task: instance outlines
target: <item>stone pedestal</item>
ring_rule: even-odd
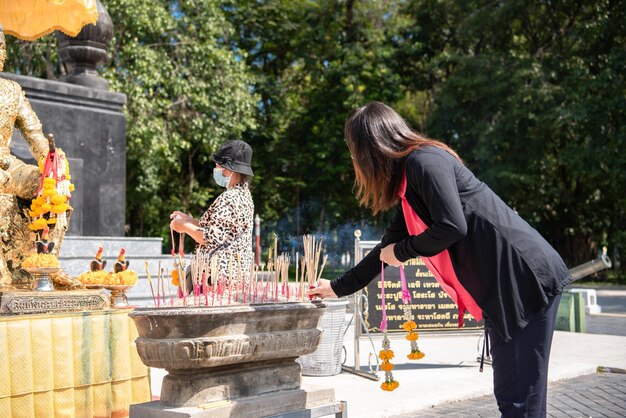
[[[320,388],[309,386],[298,389],[283,391],[256,396],[251,396],[228,401],[217,401],[199,405],[194,407],[184,407],[174,408],[165,406],[156,401],[130,406],[130,417],[155,418],[228,418],[236,417],[257,418],[293,413],[298,417],[321,416],[344,413],[343,405],[335,401],[335,396],[333,388]],[[311,410],[317,410],[318,414],[312,414]]]
[[[334,402],[334,392],[330,390],[307,391],[302,389],[300,367],[295,361],[298,356],[311,353],[317,348],[321,335],[318,325],[324,309],[324,304],[307,302],[191,308],[137,309],[130,314],[136,325],[140,336],[136,342],[140,358],[148,367],[165,368],[169,373],[163,380],[160,402],[133,406],[130,417],[232,416],[260,417],[304,409],[314,405],[326,405]]]

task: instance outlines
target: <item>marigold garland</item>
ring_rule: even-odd
[[[390,342],[387,336],[387,332],[384,331],[382,344],[382,348],[379,353],[379,358],[383,360],[381,365],[381,369],[385,372],[385,381],[381,385],[381,389],[385,391],[393,391],[399,386],[399,382],[394,379],[392,372],[394,365],[390,361],[394,356],[394,352],[390,348]]]
[[[418,333],[413,331],[411,331],[407,334],[406,338],[407,340],[412,341],[416,341],[418,338]]]
[[[404,304],[404,316],[405,321],[402,325],[402,328],[407,332],[406,339],[410,341],[411,347],[411,352],[407,356],[408,359],[413,360],[418,360],[424,357],[426,355],[419,350],[417,343],[419,336],[417,329],[417,325],[413,319],[414,317],[411,311],[410,304],[406,303],[408,304]]]
[[[42,230],[46,227],[59,225],[59,227],[63,228],[67,227],[67,213],[72,209],[68,202],[74,189],[74,185],[70,181],[71,177],[69,169],[69,165],[64,153],[60,148],[56,148],[56,157],[58,160],[58,171],[43,179],[42,188],[32,200],[28,213],[32,221],[28,226],[31,230],[36,231]],[[39,171],[43,174],[46,156],[39,160]]]
[[[386,381],[381,384],[381,388],[386,391],[392,391],[399,387],[399,382],[394,380],[395,381]]]
[[[388,371],[392,371],[394,367],[394,365],[393,364],[388,362],[389,361],[383,361],[381,365],[381,369],[386,372]]]

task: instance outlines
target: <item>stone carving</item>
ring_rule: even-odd
[[[68,73],[67,75],[61,77],[61,81],[104,90],[108,90],[108,82],[100,76],[97,70],[98,65],[105,63],[108,59],[107,48],[113,36],[113,24],[111,18],[102,3],[97,0],[98,19],[96,24],[87,24],[76,37],[71,37],[60,31],[56,32],[59,48],[59,55]]]
[[[141,338],[137,339],[137,345],[140,356],[146,364],[152,367],[171,369],[190,367],[211,367],[248,361],[256,361],[287,357],[296,357],[313,352],[319,343],[321,335],[319,329],[309,329],[270,333],[264,333],[211,338],[156,340]]]

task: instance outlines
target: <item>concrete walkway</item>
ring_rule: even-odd
[[[383,392],[379,387],[380,383],[344,372],[333,377],[303,377],[304,383],[334,387],[337,399],[347,401],[349,418],[392,417],[428,409],[433,407],[489,395],[481,402],[488,402],[495,407],[495,400],[492,395],[492,372],[490,367],[485,367],[484,372],[480,373],[477,358],[477,336],[422,336],[420,340],[420,349],[427,354],[424,359],[417,361],[405,360],[409,348],[407,340],[392,340],[392,348],[396,353],[396,367],[393,375],[401,384],[394,392]],[[558,331],[554,337],[549,373],[549,382],[555,382],[595,373],[598,366],[626,369],[626,337],[562,332]],[[367,352],[361,356],[363,364],[367,364]],[[376,339],[375,346],[380,348],[380,339]]]
[[[400,387],[391,393],[379,389],[379,383],[344,372],[334,377],[305,377],[304,382],[335,387],[336,399],[347,401],[349,417],[424,417],[441,415],[464,416],[499,416],[492,390],[492,370],[486,366],[483,373],[478,372],[478,335],[445,336],[439,335],[421,335],[419,347],[427,356],[419,361],[405,361],[409,343],[404,339],[392,340],[392,348],[396,353],[394,376],[400,383]],[[569,417],[626,416],[626,374],[596,374],[598,366],[626,370],[626,289],[620,288],[611,289],[599,288],[598,302],[602,307],[602,315],[587,315],[587,334],[555,331],[549,373],[550,390],[548,411],[554,416]],[[370,352],[377,353],[365,338],[361,344],[361,365],[366,364]],[[353,364],[351,337],[346,334],[347,364]],[[380,349],[380,337],[374,340],[375,350]]]

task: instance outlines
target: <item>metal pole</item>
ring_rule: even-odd
[[[361,311],[361,297],[362,291],[359,291],[354,294],[354,312],[353,316],[354,320],[354,367],[356,371],[360,371],[360,352],[359,341],[361,334],[361,324],[359,311]],[[361,230],[355,230],[354,234],[355,238],[354,245],[354,265],[356,266],[361,259],[361,248],[360,244]]]
[[[607,268],[611,268],[612,264],[605,250],[602,255],[595,259],[570,269],[570,272],[573,277],[574,281],[578,280],[585,277],[602,270]]]
[[[255,255],[256,259],[256,264],[258,267],[261,263],[261,256],[260,235],[260,223],[261,219],[259,215],[257,214],[256,213],[255,220],[255,227],[256,247],[256,251]]]

